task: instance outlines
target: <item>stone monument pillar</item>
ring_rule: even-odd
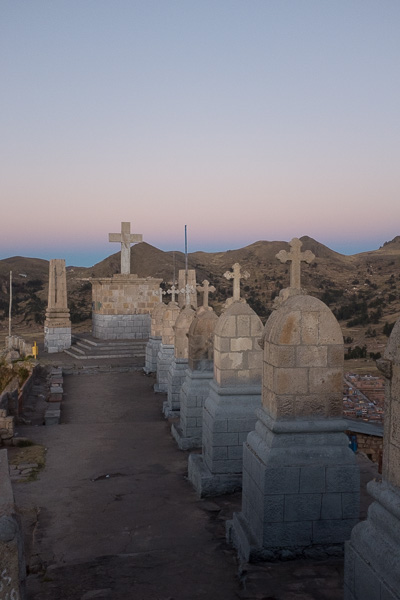
[[[367,520],[360,523],[353,529],[350,541],[346,544],[345,555],[345,600],[400,600],[400,427],[400,318],[392,330],[383,359],[376,362],[386,378],[383,450],[383,464],[382,481],[369,481],[367,488],[374,501],[369,507]]]
[[[51,259],[49,265],[49,280],[48,303],[44,327],[44,344],[45,350],[49,353],[55,353],[60,352],[71,347],[71,328],[70,313],[67,304],[66,268],[64,259]]]
[[[171,300],[164,311],[162,316],[161,331],[162,338],[157,358],[157,362],[156,383],[154,387],[154,392],[167,393],[168,389],[168,373],[170,365],[174,357],[174,343],[175,339],[174,326],[180,312],[178,304],[174,299],[178,292],[174,285],[166,292],[171,294]]]
[[[173,436],[177,442],[180,449],[184,450],[201,447],[202,439],[202,423],[204,402],[209,394],[209,387],[213,377],[214,331],[218,318],[212,308],[208,306],[208,293],[216,290],[213,286],[209,286],[209,282],[205,280],[202,287],[198,286],[196,291],[203,292],[203,305],[198,309],[189,329],[188,338],[189,353],[188,366],[180,394],[180,424],[173,424],[171,430]]]
[[[246,274],[241,273],[240,265],[235,264],[232,278],[231,272],[226,273],[225,277],[234,279],[234,301],[228,302],[229,306],[219,318],[214,331],[214,375],[204,407],[202,429],[202,454],[189,454],[188,477],[200,497],[227,493],[241,488],[243,443],[249,433],[254,427],[256,419],[255,411],[261,404],[261,364],[262,354],[258,342],[262,333],[262,323],[257,315],[239,295],[239,282]]]
[[[300,287],[300,279],[291,280],[290,288],[282,291],[278,302],[279,308],[273,312],[266,323],[262,340],[263,354],[262,406],[257,412],[258,419],[254,430],[248,436],[244,446],[243,469],[242,512],[234,514],[233,520],[227,524],[230,539],[236,546],[241,557],[247,560],[305,557],[324,557],[342,552],[344,544],[359,517],[359,470],[345,434],[346,424],[342,417],[343,358],[344,354],[341,328],[330,309],[318,299],[304,294]],[[302,260],[303,255],[290,253],[289,260]]]
[[[149,340],[146,346],[145,357],[145,365],[143,369],[146,374],[152,373],[157,371],[157,358],[162,340],[162,320],[164,312],[168,306],[163,301],[163,297],[166,293],[160,287],[158,294],[155,290],[153,294],[158,296],[159,302],[152,312],[151,317],[151,330]]]

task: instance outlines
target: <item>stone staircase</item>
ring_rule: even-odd
[[[95,339],[91,334],[80,334],[72,336],[72,347],[63,352],[78,360],[101,359],[111,359],[144,358],[147,339],[117,340],[103,340]]]

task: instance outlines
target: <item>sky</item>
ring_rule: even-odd
[[[143,240],[163,250],[184,250],[184,225],[188,228],[188,250],[218,251],[239,248],[259,240],[287,240],[307,234],[339,252],[350,254],[375,249],[400,233],[400,2],[396,0],[27,0],[0,0],[0,259],[17,255],[45,258],[66,258],[67,264],[90,266],[119,250],[118,244],[108,243],[108,233],[120,231],[121,221],[131,221],[133,233],[143,233]]]

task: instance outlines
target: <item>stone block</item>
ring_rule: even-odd
[[[292,522],[268,523],[264,523],[263,543],[265,547],[282,547],[289,548],[295,546],[307,546],[311,544],[312,540],[312,522]]]
[[[321,519],[324,520],[342,519],[344,515],[342,511],[342,493],[327,493],[323,494],[322,498]]]
[[[315,311],[311,312],[303,311],[301,316],[302,320],[301,329],[301,343],[305,345],[315,345],[319,343],[319,313]]]
[[[238,315],[237,318],[237,334],[240,338],[245,336],[247,337],[251,335],[251,320],[249,315]]]
[[[343,382],[343,369],[338,367],[339,368],[309,368],[309,392],[312,394],[334,393],[342,390]]]
[[[321,494],[291,494],[285,496],[284,513],[284,521],[310,521],[319,519],[321,514]]]
[[[325,467],[321,466],[315,466],[311,465],[301,467],[300,472],[300,485],[299,489],[300,493],[325,492]]]
[[[327,346],[309,346],[298,346],[296,349],[296,367],[328,367],[328,357]]]
[[[359,519],[334,519],[332,520],[322,520],[313,522],[313,541],[317,544],[339,544],[346,540],[350,539],[352,529],[357,523]]]
[[[348,492],[341,494],[342,504],[342,514],[344,519],[358,519],[359,515],[360,505],[360,501],[359,492]]]
[[[264,471],[264,479],[263,484],[265,493],[269,495],[278,494],[298,494],[300,485],[300,468],[295,467],[275,468],[267,467]]]
[[[343,466],[328,466],[326,469],[326,492],[342,492],[346,493],[353,492],[359,493],[360,483],[359,468],[355,465],[347,465]]]
[[[249,351],[253,349],[253,342],[252,338],[246,337],[238,337],[236,338],[232,338],[230,341],[230,351],[233,352],[244,352]]]
[[[295,368],[291,369],[291,368],[282,369],[276,368],[274,375],[274,390],[278,395],[295,394],[305,394],[308,390],[308,374],[307,369]]]

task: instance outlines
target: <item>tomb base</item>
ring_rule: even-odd
[[[157,380],[154,386],[154,391],[158,393],[168,393],[168,373],[170,365],[174,358],[174,344],[161,344],[157,358]]]
[[[95,338],[106,340],[129,339],[145,339],[149,338],[151,327],[151,318],[149,314],[118,314],[114,315],[94,313],[92,315],[92,333]]]
[[[385,482],[371,481],[366,488],[375,501],[369,507],[367,520],[360,523],[353,529],[350,541],[346,543],[345,562],[344,595],[345,600],[400,600],[400,594],[400,491]]]
[[[227,388],[220,388],[214,380],[210,384],[209,394],[204,404],[203,417],[202,445],[203,451],[201,465],[198,459],[194,461],[189,459],[189,479],[200,497],[232,492],[241,488],[243,448],[243,443],[246,439],[249,432],[254,428],[256,420],[256,409],[261,405],[261,391],[260,386],[247,386]]]
[[[167,393],[168,395],[167,400],[164,405],[164,415],[167,417],[176,417],[180,415],[180,392],[186,375],[186,371],[188,367],[188,359],[174,357],[174,358],[169,368],[168,375],[168,386]]]
[[[181,450],[185,450],[202,447],[202,429],[203,409],[204,403],[209,393],[210,383],[213,379],[213,370],[199,371],[194,371],[191,369],[187,369],[185,379],[182,386],[180,396],[180,423],[172,425],[171,432],[178,445]]]
[[[145,365],[143,369],[146,374],[153,373],[157,371],[157,358],[160,347],[162,340],[162,336],[150,336],[148,342],[146,346],[145,355]]]
[[[273,420],[263,408],[257,411],[258,420],[254,431],[249,434],[243,450],[243,476],[242,511],[227,523],[228,540],[236,546],[240,557],[247,561],[300,558],[322,558],[333,555],[343,554],[344,542],[350,538],[351,530],[358,521],[360,477],[354,454],[348,447],[348,439],[344,432],[347,424],[339,418],[313,420],[299,419],[289,419]]]
[[[45,350],[49,353],[56,353],[61,352],[71,347],[71,327],[53,327],[45,325],[44,330],[44,346]]]

